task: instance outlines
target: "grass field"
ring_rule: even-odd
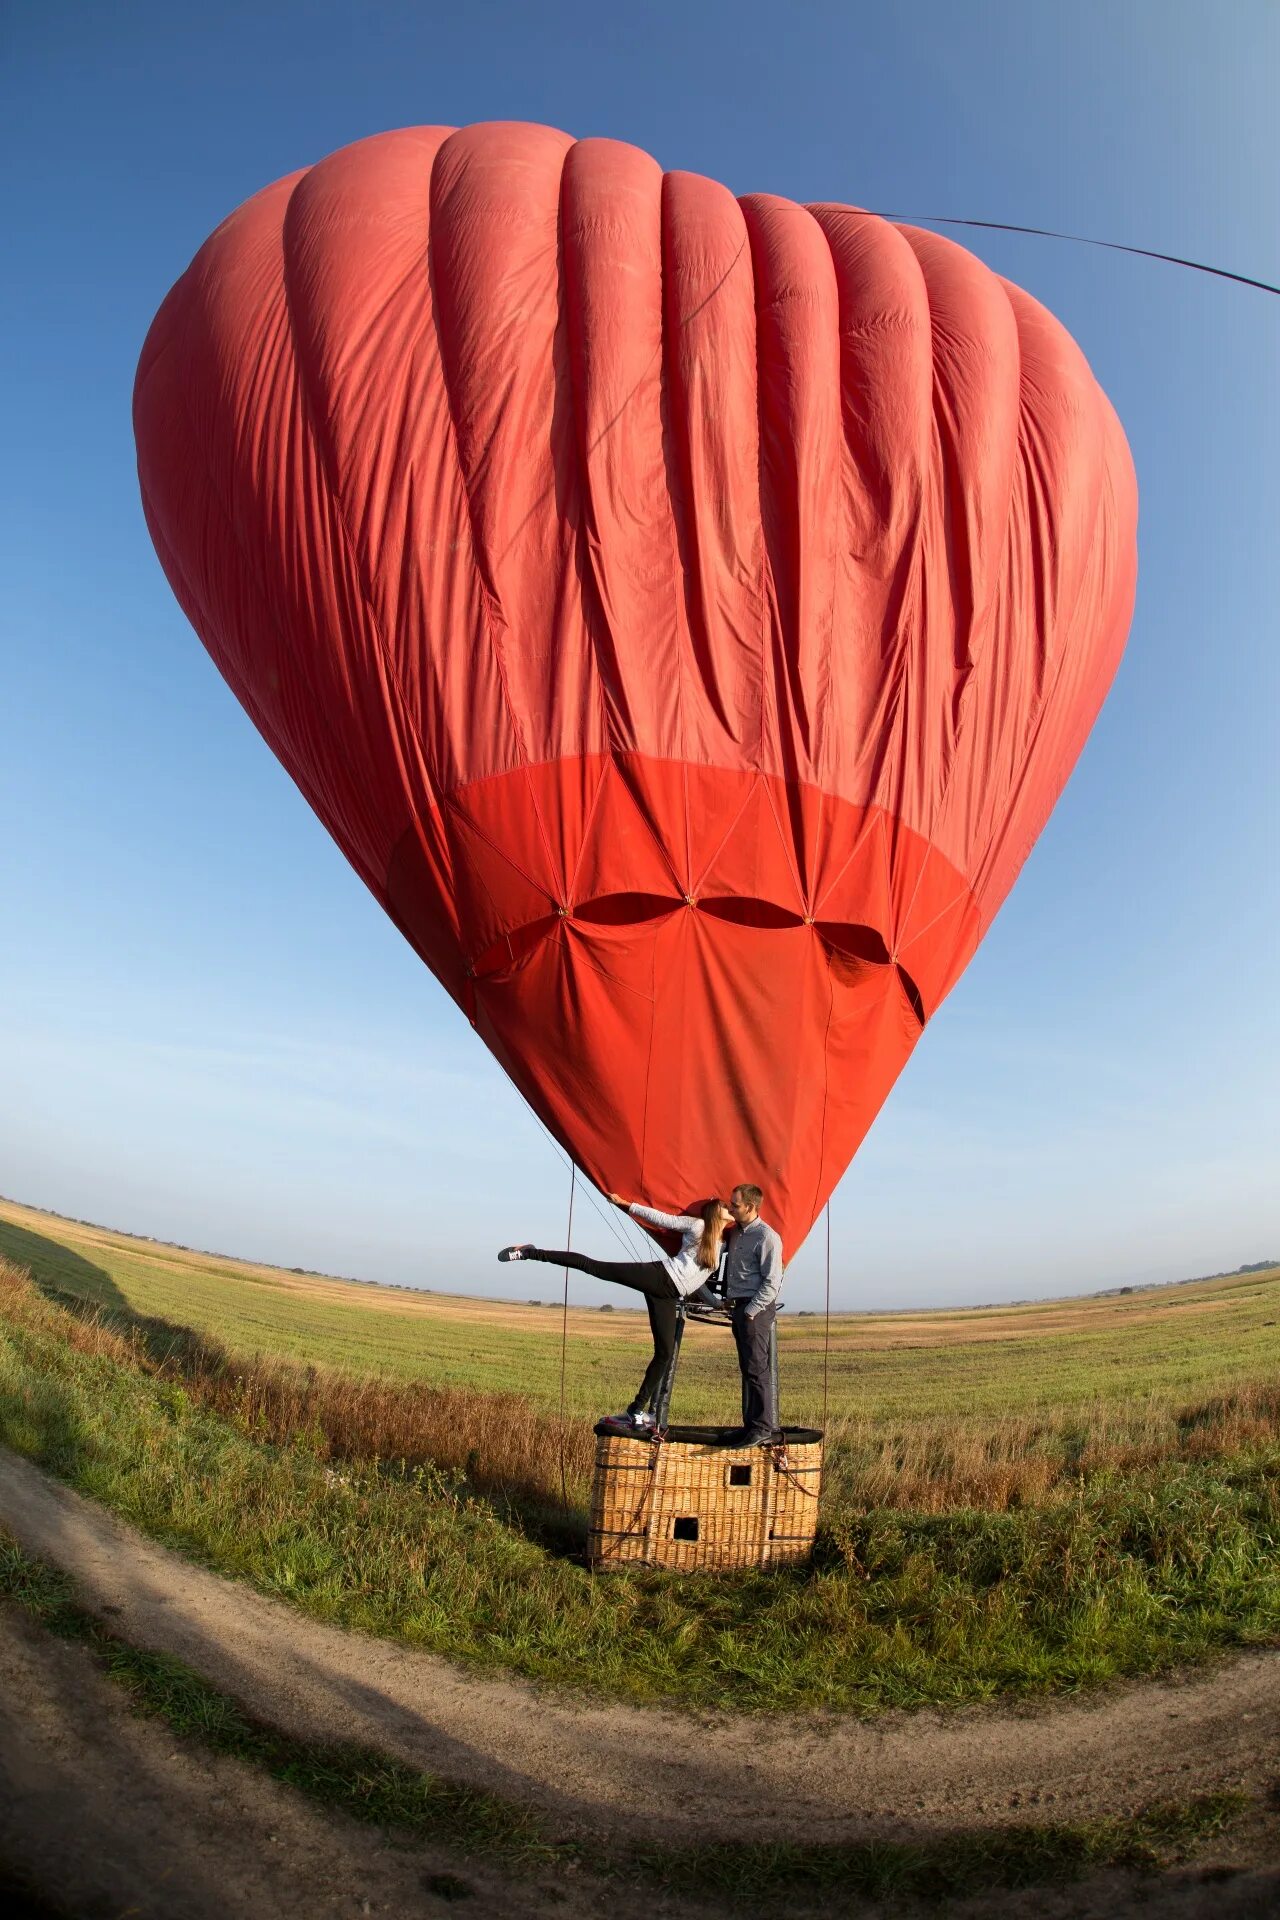
[[[1280,1272],[1280,1268],[1126,1295],[971,1310],[832,1316],[829,1407],[836,1420],[882,1422],[979,1421],[1194,1398],[1280,1374]],[[398,1381],[522,1394],[544,1408],[557,1404],[559,1384],[561,1310],[436,1293],[412,1294],[245,1263],[137,1239],[0,1200],[0,1252],[64,1294],[207,1333],[234,1353],[275,1357]],[[579,1417],[625,1405],[644,1366],[649,1336],[642,1312],[570,1309],[567,1406]],[[673,1412],[680,1419],[717,1421],[735,1417],[736,1371],[727,1332],[692,1326],[686,1341]],[[783,1314],[778,1325],[784,1417],[795,1425],[815,1421],[822,1406],[823,1321]],[[514,1269],[516,1280],[546,1298],[562,1278],[556,1269]]]
[[[1280,1635],[1280,1270],[1135,1295],[978,1312],[845,1317],[834,1322],[831,1414],[819,1544],[812,1569],[753,1575],[588,1575],[580,1560],[595,1414],[624,1397],[645,1354],[640,1315],[571,1314],[568,1421],[558,1423],[559,1316],[551,1310],[368,1288],[185,1252],[6,1204],[0,1210],[0,1438],[158,1537],[323,1617],[474,1661],[624,1695],[709,1706],[879,1708],[1073,1690]],[[697,1329],[678,1390],[684,1418],[732,1413],[737,1381],[725,1336]],[[785,1326],[781,1362],[789,1418],[813,1417],[820,1403],[821,1322]]]
[[[1280,1636],[1280,1392],[1260,1385],[1167,1412],[1167,1428],[1126,1457],[1091,1429],[1093,1454],[1067,1455],[1063,1427],[1039,1493],[1000,1468],[960,1499],[955,1433],[937,1427],[910,1469],[927,1500],[873,1498],[875,1475],[894,1466],[882,1453],[860,1463],[855,1439],[840,1438],[845,1467],[825,1491],[822,1527],[812,1568],[727,1575],[589,1574],[579,1559],[586,1453],[573,1453],[569,1512],[556,1516],[551,1498],[557,1448],[554,1418],[466,1389],[400,1387],[231,1355],[208,1338],[48,1296],[21,1268],[0,1260],[0,1438],[159,1539],[338,1624],[396,1636],[457,1658],[620,1695],[707,1707],[877,1709],[1069,1691]],[[589,1425],[578,1421],[565,1438],[589,1448]],[[981,1428],[966,1443],[984,1455]]]

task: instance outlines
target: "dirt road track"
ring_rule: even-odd
[[[431,1888],[443,1874],[456,1901],[459,1881],[471,1893],[466,1914],[502,1914],[509,1920],[583,1920],[606,1911],[592,1890],[580,1899],[572,1883],[563,1899],[548,1875],[513,1888],[501,1875],[420,1846],[396,1847],[381,1833],[333,1816],[244,1765],[217,1757],[130,1713],[119,1690],[97,1673],[83,1648],[51,1640],[10,1610],[0,1609],[0,1857],[49,1903],[43,1911],[78,1920],[299,1920],[343,1920],[366,1913],[397,1917],[444,1914],[455,1904]]]
[[[119,1690],[97,1673],[84,1649],[50,1639],[12,1609],[0,1608],[0,1893],[10,1893],[12,1920],[27,1920],[26,1903],[6,1885],[5,1862],[41,1894],[33,1909],[39,1920],[249,1920],[440,1920],[449,1912],[489,1920],[611,1920],[640,1908],[649,1920],[715,1920],[708,1912],[646,1889],[639,1895],[553,1872],[513,1878],[419,1845],[404,1845],[315,1807],[251,1769],[178,1739],[156,1722],[132,1717]],[[1280,1878],[1259,1866],[1256,1833],[1228,1855],[1241,1870],[1230,1875],[1224,1858],[1150,1882],[1112,1872],[1064,1889],[1036,1889],[964,1902],[947,1910],[947,1920],[1274,1920]],[[880,1920],[878,1908],[859,1908],[857,1920]]]
[[[573,1825],[674,1840],[712,1835],[818,1839],[911,1838],[964,1826],[1042,1818],[1083,1819],[1241,1783],[1260,1791],[1280,1773],[1280,1650],[1253,1652],[1178,1681],[1130,1687],[1093,1700],[1035,1708],[896,1715],[877,1720],[699,1717],[581,1699],[511,1681],[468,1674],[429,1654],[332,1628],[166,1552],[14,1455],[0,1451],[0,1518],[26,1547],[72,1575],[85,1604],[134,1644],[173,1653],[271,1722],[303,1737],[360,1741],[431,1771],[536,1804]]]
[[[874,1722],[687,1716],[579,1699],[507,1680],[473,1676],[429,1655],[328,1627],[158,1547],[16,1456],[0,1449],[0,1520],[28,1549],[71,1575],[83,1604],[132,1644],[173,1653],[270,1722],[304,1738],[358,1740],[416,1765],[541,1807],[563,1828],[689,1843],[709,1837],[806,1840],[921,1839],[965,1827],[1085,1819],[1228,1786],[1266,1792],[1280,1774],[1280,1651],[1255,1652],[1178,1682],[1138,1685],[1085,1704],[895,1716]],[[188,1754],[162,1728],[131,1720],[91,1671],[74,1681],[80,1650],[47,1643],[10,1618],[1,1641],[8,1723],[0,1716],[1,1753],[25,1752],[23,1777],[49,1775],[41,1803],[88,1806],[108,1854],[138,1846],[152,1864],[168,1850],[204,1849],[204,1865],[174,1861],[185,1903],[129,1908],[140,1915],[362,1912],[347,1896],[355,1875],[373,1912],[442,1912],[440,1899],[422,1891],[431,1863],[311,1808],[235,1764]],[[1270,1833],[1238,1862],[1258,1869],[1233,1880],[1162,1882],[1155,1913],[1244,1915],[1280,1913],[1280,1878]],[[562,1920],[599,1910],[592,1890],[522,1886],[517,1902],[497,1877],[467,1873],[484,1898],[467,1911],[540,1914],[554,1901]],[[1113,1875],[1088,1890],[1034,1898],[1038,1917],[1153,1911],[1146,1898]],[[217,1865],[219,1822],[244,1871],[261,1877],[235,1894]],[[1024,1911],[1009,1897],[965,1906],[973,1914]],[[107,1719],[97,1733],[77,1725],[78,1703]],[[678,1905],[646,1896],[649,1909],[675,1915]],[[45,1702],[16,1721],[14,1701]],[[288,1829],[288,1870],[280,1868],[280,1834]],[[302,1900],[314,1866],[315,1898]]]

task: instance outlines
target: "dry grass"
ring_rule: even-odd
[[[834,1420],[828,1430],[829,1492],[840,1504],[863,1510],[882,1508],[936,1513],[963,1508],[1002,1511],[1067,1499],[1089,1482],[1138,1473],[1173,1462],[1208,1462],[1230,1458],[1280,1440],[1280,1386],[1253,1382],[1191,1405],[1154,1397],[1138,1404],[1100,1402],[1093,1408],[969,1423],[950,1417],[887,1428],[874,1422]]]
[[[273,1445],[303,1446],[322,1461],[383,1460],[411,1466],[431,1464],[461,1475],[477,1491],[519,1508],[560,1499],[562,1433],[566,1481],[580,1494],[588,1482],[595,1450],[590,1422],[548,1414],[520,1395],[380,1380],[272,1358],[235,1356],[209,1336],[159,1320],[136,1317],[125,1321],[108,1309],[86,1307],[76,1296],[54,1297],[61,1310],[61,1334],[74,1351],[128,1365],[181,1388],[193,1403],[228,1420],[255,1439]],[[14,1322],[40,1313],[44,1300],[25,1270],[0,1257],[0,1315]]]
[[[206,1334],[163,1321],[87,1305],[78,1295],[55,1295],[62,1336],[75,1351],[124,1363],[181,1389],[189,1399],[267,1445],[303,1447],[325,1462],[376,1460],[435,1466],[462,1477],[475,1491],[530,1517],[560,1502],[563,1490],[577,1507],[586,1501],[594,1449],[591,1422],[570,1416],[563,1421],[520,1394],[388,1380],[270,1357],[237,1355]],[[889,1422],[837,1416],[828,1426],[826,1511],[1000,1512],[1068,1500],[1093,1481],[1143,1472],[1173,1462],[1213,1462],[1249,1452],[1280,1440],[1280,1385],[1253,1382],[1190,1404],[1161,1396],[967,1422],[954,1416]],[[17,1321],[50,1310],[25,1269],[0,1257],[0,1314]]]

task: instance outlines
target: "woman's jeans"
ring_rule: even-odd
[[[654,1347],[653,1357],[628,1411],[632,1413],[651,1409],[660,1385],[675,1353],[680,1296],[662,1261],[634,1262],[604,1261],[568,1251],[557,1251],[529,1248],[524,1257],[580,1271],[597,1278],[637,1290],[645,1296]]]

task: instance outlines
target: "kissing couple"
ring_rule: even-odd
[[[640,1434],[655,1432],[654,1404],[674,1356],[681,1304],[700,1317],[719,1317],[725,1310],[709,1284],[720,1268],[724,1237],[729,1234],[724,1277],[724,1298],[731,1321],[744,1388],[744,1426],[728,1438],[734,1446],[772,1445],[781,1438],[770,1349],[784,1274],[782,1240],[760,1215],[763,1190],[752,1182],[735,1185],[727,1202],[710,1198],[689,1214],[668,1214],[610,1193],[609,1200],[643,1224],[681,1236],[679,1251],[642,1262],[604,1261],[566,1250],[548,1250],[521,1243],[501,1250],[499,1261],[533,1260],[576,1270],[637,1291],[645,1296],[654,1351],[637,1392],[626,1410],[610,1422]]]

